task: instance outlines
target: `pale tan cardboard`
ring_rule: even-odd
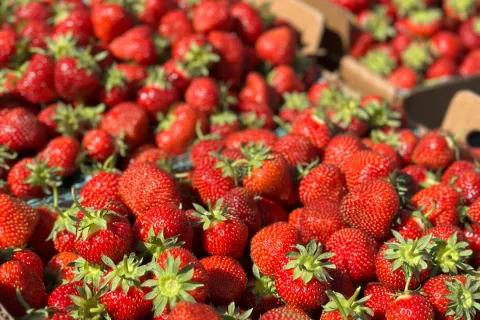
[[[324,15],[309,5],[299,0],[253,0],[253,4],[262,4],[266,2],[270,3],[270,8],[273,13],[279,17],[288,21],[299,30],[302,36],[302,43],[304,44],[303,53],[308,55],[317,53],[323,35],[324,25]]]
[[[473,131],[480,131],[480,96],[470,91],[463,90],[456,93],[449,105],[442,123],[442,128],[454,133],[461,141],[465,141],[469,133]]]

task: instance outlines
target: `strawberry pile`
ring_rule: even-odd
[[[274,16],[265,8],[237,1],[189,0],[128,1],[96,0],[89,7],[78,0],[51,1],[3,1],[0,60],[2,79],[0,107],[0,179],[4,179],[0,193],[0,303],[16,318],[66,320],[70,319],[267,320],[344,319],[480,319],[480,287],[476,270],[480,264],[480,171],[470,152],[448,133],[438,129],[419,137],[409,128],[403,111],[375,96],[353,97],[336,81],[318,80],[318,66],[300,55],[299,33],[287,22]],[[88,180],[79,190],[72,188],[73,203],[60,202],[60,196],[81,172]],[[176,165],[179,155],[188,155],[192,167],[180,170]],[[50,195],[53,201],[33,208],[30,201]]]
[[[398,88],[408,90],[418,86],[434,84],[457,76],[468,77],[480,74],[480,17],[477,11],[480,7],[477,0],[415,0],[411,1],[399,0],[375,1],[333,0],[356,13],[356,24],[365,32],[358,37],[350,53],[371,71],[387,78],[389,82]]]

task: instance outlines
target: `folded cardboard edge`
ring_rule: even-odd
[[[442,128],[455,134],[461,141],[465,141],[469,133],[476,130],[480,132],[480,96],[470,91],[463,90],[456,93],[450,103],[442,123]]]
[[[258,4],[262,4],[266,2],[270,3],[270,7],[273,13],[286,20],[299,30],[302,36],[302,41],[304,45],[302,52],[307,55],[315,54],[319,48],[324,29],[324,16],[318,11],[311,6],[298,0],[252,0],[253,3]]]

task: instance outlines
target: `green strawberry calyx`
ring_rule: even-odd
[[[99,288],[102,279],[105,273],[105,267],[95,264],[89,262],[83,258],[80,257],[66,265],[70,267],[73,267],[74,277],[71,281],[80,281],[86,284],[91,285],[95,288]]]
[[[380,130],[376,129],[371,131],[370,137],[375,144],[380,143],[385,143],[396,149],[400,147],[401,145],[400,139],[401,137],[400,133],[395,132],[394,130],[390,130],[387,132]]]
[[[386,11],[384,7],[381,6],[376,8],[369,16],[369,19],[367,19],[366,23],[362,26],[364,30],[370,32],[373,36],[375,40],[380,41],[385,41],[392,37],[394,37],[396,33],[394,27],[392,26],[392,22]]]
[[[242,165],[245,163],[245,159],[233,160],[229,159],[217,152],[213,152],[209,154],[217,160],[213,167],[216,169],[221,169],[223,177],[230,177],[233,179],[236,186],[240,186],[240,181],[244,174],[245,167]]]
[[[471,16],[471,14],[475,12],[476,1],[474,0],[447,0],[448,4],[447,5],[449,10],[451,10],[453,14],[461,20],[464,21]]]
[[[327,88],[326,88],[321,91],[321,97],[318,103],[320,107],[328,108],[332,108],[336,106],[339,102],[345,99],[345,94],[337,85],[333,84],[329,84]]]
[[[291,93],[286,93],[283,95],[284,103],[282,107],[282,109],[287,109],[299,111],[303,111],[310,107],[311,103],[306,93],[293,92]]]
[[[50,190],[60,187],[62,183],[61,178],[58,174],[62,170],[57,167],[49,167],[47,156],[41,159],[37,156],[31,164],[25,164],[25,168],[30,171],[29,176],[22,182],[29,185],[32,187],[40,187],[45,194],[50,194]]]
[[[386,180],[391,183],[394,187],[399,197],[402,206],[409,205],[411,196],[409,186],[411,182],[412,178],[408,175],[398,170],[394,170],[388,177]]]
[[[104,84],[106,92],[110,92],[115,88],[126,89],[127,79],[125,73],[119,69],[118,69],[116,65],[114,64],[106,71],[105,76]]]
[[[424,1],[420,0],[393,0],[393,3],[398,12],[399,16],[405,16],[412,12],[420,10],[425,9],[425,5]]]
[[[331,118],[333,122],[337,124],[343,128],[347,128],[351,124],[354,119],[362,120],[368,122],[369,116],[367,112],[364,108],[360,107],[360,104],[358,100],[353,98],[345,98],[337,104],[334,109],[334,114],[332,118]]]
[[[3,169],[8,170],[10,169],[10,165],[8,164],[8,160],[12,160],[16,159],[17,155],[17,153],[13,151],[9,150],[9,146],[7,145],[0,145],[0,168]]]
[[[400,112],[394,111],[387,102],[383,99],[380,103],[376,100],[372,100],[367,103],[364,108],[367,112],[369,116],[369,123],[372,128],[380,128],[387,127],[396,128],[401,125],[401,116]]]
[[[221,108],[225,111],[229,111],[231,106],[237,104],[238,100],[234,95],[230,94],[230,86],[224,82],[220,82],[218,85],[219,91],[219,99]]]
[[[352,296],[347,300],[344,295],[330,290],[327,291],[327,296],[329,297],[330,301],[323,307],[323,311],[327,313],[335,311],[339,311],[339,312],[343,319],[361,320],[365,320],[370,319],[373,315],[373,311],[369,308],[364,306],[364,303],[369,300],[371,296],[366,296],[361,299],[357,300],[357,298],[361,290],[361,287],[358,287]]]
[[[76,222],[75,218],[78,211],[72,208],[65,210],[57,210],[57,217],[55,221],[51,232],[47,240],[55,240],[57,236],[60,232],[65,231],[72,234],[76,234]]]
[[[472,270],[472,268],[468,263],[468,259],[472,256],[473,252],[469,247],[468,243],[464,241],[458,241],[457,233],[455,233],[446,241],[442,239],[434,237],[432,240],[434,244],[431,250],[431,253],[433,257],[434,267],[434,272],[439,269],[444,273],[455,275],[461,272],[467,272]]]
[[[396,231],[392,229],[392,233],[397,241],[386,243],[387,248],[384,252],[384,259],[393,261],[391,272],[393,272],[401,268],[405,276],[406,280],[405,293],[409,290],[410,283],[413,277],[420,280],[420,272],[427,269],[431,259],[430,254],[432,234],[430,234],[415,240],[409,239],[405,239]]]
[[[197,211],[191,215],[197,218],[201,221],[199,222],[203,227],[203,231],[208,229],[217,223],[224,222],[228,220],[233,218],[228,212],[228,206],[222,202],[224,202],[223,198],[221,198],[215,203],[215,207],[210,204],[212,203],[208,203],[207,209],[197,204],[193,204],[193,208]]]
[[[317,167],[320,162],[320,160],[317,156],[312,162],[308,163],[301,163],[297,165],[296,169],[298,173],[298,177],[297,180],[300,181],[305,177],[316,167]]]
[[[220,61],[220,57],[214,52],[212,46],[209,44],[199,46],[199,45],[194,42],[193,41],[190,45],[189,49],[182,58],[181,70],[184,70],[192,77],[208,76],[210,72],[209,68],[216,62]]]
[[[421,71],[427,67],[433,60],[433,58],[429,50],[429,46],[424,43],[418,42],[413,42],[408,46],[402,54],[401,58],[404,65],[413,69],[417,71]]]
[[[259,115],[254,112],[249,112],[247,113],[242,113],[240,117],[240,121],[245,128],[257,129],[265,127],[264,126],[266,121],[265,116],[266,115]]]
[[[224,320],[248,320],[253,311],[253,308],[245,311],[240,310],[240,309],[235,306],[235,302],[232,301],[228,306],[227,309],[223,308],[217,309],[217,311],[219,314],[221,319]]]
[[[260,141],[256,143],[250,142],[248,145],[244,145],[241,147],[241,151],[244,156],[246,160],[242,161],[246,166],[246,174],[249,179],[252,175],[253,169],[257,169],[262,167],[265,161],[269,161],[273,159],[273,157],[271,154],[271,148],[267,147]]]
[[[384,76],[389,76],[397,66],[396,60],[392,58],[386,50],[380,49],[375,50],[371,50],[365,56],[360,59],[360,63],[367,67],[371,72]]]
[[[171,238],[165,238],[163,230],[160,230],[157,235],[152,227],[148,232],[148,236],[146,241],[139,244],[139,248],[142,252],[147,253],[151,255],[153,260],[156,261],[160,255],[170,249],[177,248],[181,248],[184,244],[184,242],[178,240],[179,236],[169,237]]]
[[[441,10],[432,8],[430,9],[420,10],[413,12],[409,15],[409,20],[416,24],[423,25],[429,25],[437,22],[441,20],[442,18],[442,14]]]
[[[142,287],[149,287],[153,290],[143,297],[147,300],[153,300],[154,310],[154,316],[156,317],[162,314],[165,310],[167,306],[171,311],[179,301],[195,302],[195,300],[189,292],[197,289],[203,287],[203,284],[198,283],[191,281],[194,273],[193,264],[190,264],[182,268],[180,268],[181,261],[179,257],[175,259],[172,255],[169,255],[165,263],[165,268],[161,267],[157,262],[152,262],[149,267],[155,278],[143,282]]]
[[[222,112],[216,113],[210,116],[210,123],[213,125],[220,126],[231,125],[235,124],[238,120],[238,116],[234,112],[230,111],[227,110]]]
[[[473,31],[474,31],[476,35],[480,35],[480,17],[475,17],[472,22],[473,26]]]
[[[56,131],[61,134],[67,136],[77,136],[86,130],[96,127],[101,120],[101,115],[105,109],[105,105],[101,104],[94,106],[87,106],[80,104],[74,107],[70,104],[66,104],[60,101],[58,101],[52,119],[56,124]]]
[[[335,255],[328,252],[323,253],[321,244],[311,240],[306,246],[298,245],[294,247],[298,250],[290,252],[285,256],[291,260],[285,265],[284,270],[293,270],[293,279],[295,280],[301,278],[306,285],[315,278],[318,281],[323,282],[327,282],[332,278],[328,273],[327,269],[336,269],[335,265],[332,262],[326,261]]]
[[[106,311],[106,306],[99,301],[102,295],[105,294],[105,290],[92,289],[89,285],[85,285],[77,287],[77,291],[80,296],[73,295],[69,296],[73,303],[71,309],[72,311],[68,314],[75,319],[86,319],[95,320],[110,319]]]
[[[148,70],[148,75],[146,79],[145,80],[145,85],[155,87],[161,90],[166,90],[172,88],[172,84],[168,81],[167,74],[164,68],[160,67],[153,67]]]
[[[133,252],[129,256],[125,256],[117,265],[108,257],[104,255],[102,256],[102,260],[105,265],[110,268],[110,272],[105,275],[103,281],[102,288],[108,288],[108,290],[115,291],[117,288],[121,288],[122,292],[126,295],[131,288],[136,288],[141,290],[141,278],[148,272],[148,265],[142,265],[142,259],[137,257]]]
[[[47,307],[40,309],[34,309],[30,307],[23,297],[19,288],[17,286],[16,291],[16,295],[17,299],[20,304],[25,310],[26,314],[24,316],[17,318],[21,320],[38,319],[50,319],[48,318],[56,313],[56,308],[52,307]]]
[[[466,281],[465,285],[459,279],[454,279],[450,282],[445,282],[446,286],[450,293],[445,297],[451,301],[447,304],[448,310],[445,316],[450,316],[456,319],[460,319],[473,320],[480,310],[480,281],[472,276],[470,275],[465,275]]]
[[[73,36],[72,32],[67,32],[67,33],[60,35],[54,39],[50,38],[46,38],[45,41],[47,48],[47,50],[35,48],[33,51],[37,53],[43,54],[47,54],[51,56],[56,60],[58,60],[61,58],[69,56],[74,56],[75,49],[77,45],[78,39]]]
[[[247,286],[247,290],[253,294],[255,300],[255,304],[259,304],[263,297],[272,296],[279,299],[275,286],[273,278],[266,276],[261,274],[257,266],[254,264],[252,268],[253,276],[254,274],[254,279],[249,280]]]

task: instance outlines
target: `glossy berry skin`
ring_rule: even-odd
[[[444,168],[451,164],[454,160],[454,152],[448,141],[451,138],[434,131],[424,135],[418,143],[412,155],[412,162],[416,164],[420,164],[429,169],[436,170]]]
[[[442,183],[447,185],[451,183],[453,179],[457,178],[462,174],[468,171],[471,171],[475,169],[475,164],[471,162],[463,160],[456,160],[446,169],[442,175],[441,180]]]
[[[343,170],[344,166],[355,153],[365,148],[359,138],[353,135],[346,134],[342,135],[338,135],[332,138],[327,145],[324,151],[323,162],[325,164],[333,164]]]
[[[445,274],[441,274],[430,279],[425,283],[422,290],[426,293],[426,297],[429,301],[435,313],[435,318],[442,319],[454,319],[454,316],[446,316],[448,309],[449,311],[448,304],[452,301],[446,297],[451,293],[445,284],[453,281],[454,278],[465,284],[466,280],[464,276],[458,275],[452,277]],[[464,319],[463,317],[460,319]]]
[[[21,96],[31,103],[38,104],[49,103],[55,100],[58,96],[54,86],[54,70],[55,64],[53,59],[46,55],[36,54],[29,60],[27,68],[20,79],[16,83],[16,89]]]
[[[224,204],[228,207],[227,212],[234,217],[238,219],[242,222],[248,227],[250,235],[253,235],[260,230],[262,221],[259,209],[255,200],[254,195],[249,192],[245,188],[239,187],[231,190],[227,192],[223,198]]]
[[[284,26],[280,26],[263,33],[256,41],[255,47],[257,54],[261,59],[269,62],[276,66],[279,65],[291,65],[294,60],[295,54],[296,36],[291,28]]]
[[[243,252],[248,240],[248,228],[242,221],[235,219],[228,219],[225,221],[220,221],[215,223],[207,229],[204,230],[202,234],[202,245],[204,250],[211,255],[219,255],[232,257],[238,259],[243,255]]]
[[[336,254],[330,260],[339,269],[343,270],[353,282],[366,282],[375,279],[375,265],[374,261],[377,253],[377,243],[365,233],[357,229],[349,228],[345,228],[334,233],[326,243],[326,250]]]
[[[273,309],[269,311],[262,315],[260,319],[263,320],[311,320],[311,318],[305,313],[303,311],[293,310],[287,306],[288,307],[282,307]]]
[[[168,320],[201,320],[206,319],[217,320],[221,320],[220,315],[210,306],[206,304],[200,303],[196,303],[181,301],[177,305],[168,316]]]
[[[52,139],[46,146],[44,150],[40,154],[40,160],[46,159],[48,167],[53,168],[59,168],[60,170],[58,173],[59,176],[66,177],[72,175],[76,171],[78,164],[77,162],[80,155],[81,149],[81,145],[75,138],[63,136]]]
[[[308,138],[315,147],[319,149],[324,149],[332,137],[332,133],[326,121],[319,116],[314,113],[313,109],[307,109],[298,116],[295,120],[292,125],[292,133],[303,135]]]
[[[288,134],[278,140],[273,148],[273,150],[283,155],[288,164],[292,167],[296,167],[301,164],[310,163],[314,161],[320,155],[318,151],[309,140],[308,138],[301,135],[293,134]]]
[[[461,196],[466,205],[470,205],[480,198],[480,174],[472,170],[472,171],[465,172],[458,177],[453,183],[453,185],[459,192]]]
[[[14,108],[7,111],[0,117],[0,145],[9,145],[10,150],[22,153],[34,151],[39,151],[45,144],[47,137],[45,129],[41,123],[37,119],[35,115],[27,110],[22,108]]]
[[[195,168],[192,178],[192,187],[198,192],[199,196],[203,203],[216,203],[220,198],[224,197],[227,192],[235,188],[236,186],[233,178],[229,176],[224,176],[222,170],[213,166],[209,163],[202,163]]]
[[[52,230],[55,221],[57,217],[57,215],[52,209],[48,207],[38,207],[37,210],[39,217],[39,221],[33,233],[29,240],[29,245],[33,248],[35,252],[43,257],[50,257],[57,253],[55,249],[51,240],[47,240]],[[43,272],[41,274],[43,277]]]
[[[460,204],[460,198],[457,192],[450,186],[442,184],[438,184],[421,190],[414,195],[411,199],[413,205],[418,208],[422,207],[424,208],[423,212],[428,212],[433,211],[428,215],[428,219],[435,225],[448,224],[458,224],[458,219],[456,211],[457,206]]]
[[[115,154],[117,149],[115,140],[113,136],[104,130],[100,129],[94,129],[89,131],[83,136],[82,143],[87,154],[89,158],[102,163],[106,161],[109,157]]]
[[[432,307],[426,298],[419,294],[411,293],[407,293],[409,294],[402,295],[396,298],[389,306],[386,313],[386,320],[434,320],[434,313]]]
[[[301,236],[299,231],[293,226],[285,222],[277,222],[262,229],[252,237],[250,248],[250,252],[252,260],[258,267],[261,273],[268,276],[273,276],[278,268],[282,268],[285,261],[285,255],[292,250],[292,247],[301,243]]]
[[[374,180],[359,186],[351,191],[342,201],[341,210],[343,216],[346,222],[355,227],[367,233],[374,238],[379,240],[383,239],[389,234],[392,221],[399,210],[400,202],[398,195],[393,185],[386,181],[382,180]]]
[[[143,288],[139,289],[132,286],[126,293],[119,287],[114,290],[111,290],[105,294],[100,298],[100,302],[105,305],[107,311],[112,320],[117,320],[142,319],[149,314],[152,308],[152,304],[151,300],[146,300],[145,297],[148,289]]]
[[[208,282],[209,294],[211,302],[217,305],[226,305],[233,301],[238,302],[246,288],[247,282],[247,278],[243,267],[233,258],[222,256],[210,256],[200,260],[208,275]]]
[[[89,201],[99,197],[112,198],[122,201],[119,190],[120,179],[122,175],[120,173],[112,172],[100,172],[87,182],[80,191],[80,195],[83,201]]]
[[[225,141],[225,145],[227,149],[235,149],[239,150],[243,144],[247,144],[251,141],[257,143],[261,142],[265,146],[269,147],[273,147],[277,139],[276,135],[272,132],[268,130],[264,129],[246,129],[241,131],[235,132],[227,136]]]
[[[304,205],[312,201],[324,199],[339,201],[347,194],[346,182],[345,181],[345,176],[337,166],[330,164],[320,164],[311,170],[301,181],[299,187],[299,192],[300,200]]]
[[[53,256],[47,264],[45,268],[46,275],[52,274],[57,276],[56,280],[60,283],[64,281],[69,282],[75,277],[75,268],[71,266],[68,266],[68,264],[74,261],[80,257],[80,256],[74,253],[70,252],[61,252]]]
[[[371,282],[366,285],[364,292],[364,296],[371,296],[370,299],[365,302],[365,306],[369,308],[373,311],[373,315],[372,320],[380,320],[385,319],[385,315],[386,311],[392,300],[392,296],[395,292],[387,287],[378,282]]]
[[[47,301],[47,307],[53,307],[60,312],[67,312],[69,307],[73,305],[73,300],[72,302],[71,296],[80,296],[76,288],[84,284],[80,281],[73,281],[68,283],[62,284],[54,289],[50,294]]]

